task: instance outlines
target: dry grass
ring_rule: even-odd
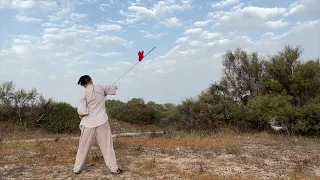
[[[3,148],[3,151],[1,152],[1,156],[9,158],[0,162],[0,166],[8,165],[13,164],[25,164],[44,163],[52,165],[67,164],[73,163],[74,154],[76,153],[78,140],[69,140],[67,141],[54,141],[52,142],[48,141],[26,142],[20,142],[6,143]],[[12,156],[15,155],[15,157]]]
[[[205,136],[197,134],[167,134],[162,136],[153,134],[136,137],[119,137],[114,139],[114,144],[119,164],[126,170],[125,174],[119,177],[119,179],[146,179],[152,177],[156,179],[191,179],[244,180],[269,179],[309,179],[311,180],[320,179],[320,164],[319,160],[320,142],[316,139],[309,139],[297,137],[293,141],[291,138],[263,133],[252,135],[238,134],[236,131],[226,128],[221,130],[216,134]],[[77,176],[73,175],[71,172],[78,145],[78,140],[62,140],[57,137],[56,141],[12,142],[1,143],[0,160],[0,173],[5,178],[58,179],[117,179],[109,174],[97,144],[90,155],[84,168],[84,172]],[[33,135],[33,138],[40,139],[49,135],[44,135],[39,132],[39,135]],[[18,139],[18,135],[13,139]]]
[[[240,154],[242,150],[243,144],[242,145],[243,140],[241,138],[223,139],[214,139],[209,137],[205,138],[191,137],[177,138],[179,139],[165,138],[158,137],[156,138],[150,138],[152,139],[144,138],[130,138],[122,139],[126,144],[131,145],[136,145],[151,148],[161,148],[165,149],[184,148],[194,149],[197,150],[197,149],[210,150],[216,151],[223,150],[227,153],[230,154]]]
[[[5,122],[0,122],[0,143],[2,139],[3,140],[24,140],[35,139],[56,138],[62,138],[74,137],[79,135],[79,132],[74,133],[62,134],[47,133],[41,130],[37,129],[31,130],[21,125],[16,125],[11,123]],[[160,129],[154,126],[154,125],[142,126],[134,124],[131,124],[113,119],[109,119],[109,121],[112,131],[113,134],[123,133],[130,132],[153,132],[160,131]],[[156,136],[158,135],[154,134],[152,135]]]

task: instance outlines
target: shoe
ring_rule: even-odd
[[[77,171],[73,171],[73,173],[78,174],[80,174],[81,170]]]
[[[116,172],[110,172],[113,174],[122,174],[123,172],[123,170],[119,168],[118,168]]]

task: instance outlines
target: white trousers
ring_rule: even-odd
[[[79,141],[79,145],[73,170],[75,172],[80,172],[83,167],[85,163],[87,157],[91,149],[91,148],[95,138],[96,139],[99,147],[103,156],[105,162],[107,166],[111,171],[111,172],[115,172],[118,168],[116,160],[115,152],[113,147],[113,143],[110,125],[109,126],[109,122],[107,122],[95,128],[89,128],[82,126],[80,127],[81,131],[81,135]]]

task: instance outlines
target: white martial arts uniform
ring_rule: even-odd
[[[116,95],[116,86],[109,86],[95,85],[89,84],[86,88],[84,93],[82,93],[77,111],[79,115],[87,115],[82,118],[80,123],[81,135],[79,141],[79,145],[74,166],[73,171],[76,172],[82,171],[81,170],[91,149],[92,143],[96,139],[102,154],[105,162],[108,168],[113,172],[117,171],[118,168],[116,160],[115,152],[113,146],[113,142],[111,134],[111,130],[110,126],[108,122],[108,116],[106,112],[105,103],[105,95]]]

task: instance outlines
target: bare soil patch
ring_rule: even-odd
[[[236,179],[240,180],[267,179],[308,179],[313,180],[320,179],[320,160],[319,156],[320,148],[320,143],[319,139],[310,139],[298,137],[297,138],[272,135],[262,133],[253,135],[239,135],[227,132],[203,137],[195,135],[183,135],[179,136],[170,134],[160,135],[153,134],[136,137],[118,137],[114,138],[115,147],[119,165],[125,170],[124,174],[117,176],[111,175],[104,162],[98,146],[95,144],[82,173],[78,175],[72,174],[72,168],[79,140],[71,139],[48,141],[18,142],[2,143],[0,151],[0,176],[4,179],[20,178],[29,179],[191,179]]]

